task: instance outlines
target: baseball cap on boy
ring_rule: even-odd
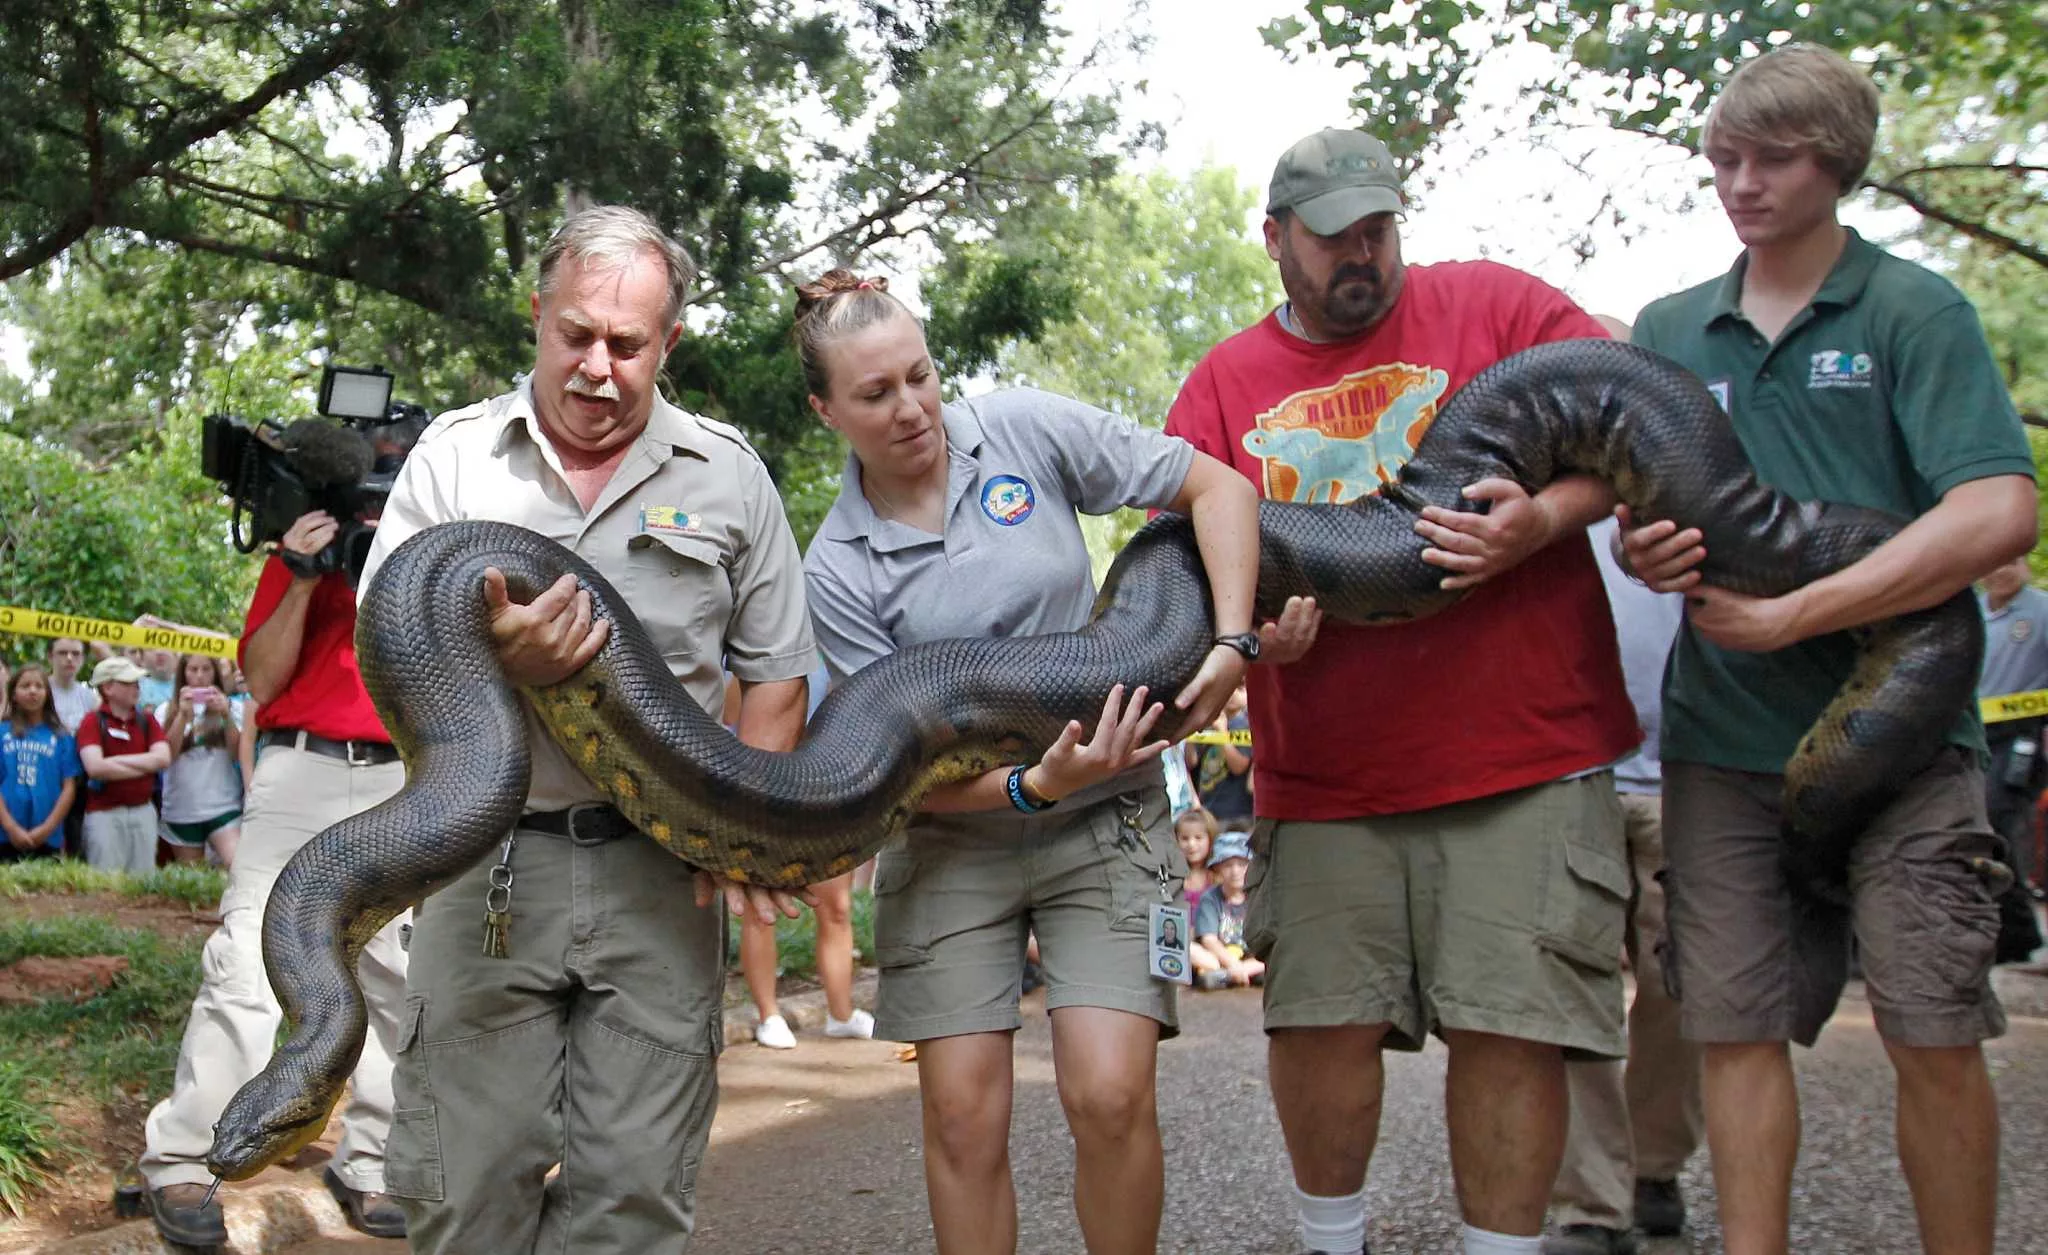
[[[1242,858],[1250,861],[1252,855],[1248,834],[1238,831],[1227,831],[1216,837],[1208,865],[1213,867],[1230,858]]]

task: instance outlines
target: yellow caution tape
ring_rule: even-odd
[[[162,649],[234,659],[239,641],[232,637],[211,633],[164,627],[151,627],[46,611],[0,606],[0,632],[45,637],[67,637],[119,646]]]
[[[1980,705],[1983,721],[1990,723],[2036,717],[2048,716],[2048,689],[1981,698]]]
[[[1249,729],[1236,729],[1224,732],[1207,729],[1193,733],[1184,738],[1186,742],[1201,745],[1216,745],[1227,744],[1248,748],[1251,744],[1251,733]]]

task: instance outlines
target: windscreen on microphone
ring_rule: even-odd
[[[348,427],[318,420],[305,419],[293,423],[284,430],[282,442],[293,467],[310,487],[356,485],[370,472],[374,463],[374,451],[361,435]]]

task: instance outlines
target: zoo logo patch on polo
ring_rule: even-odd
[[[702,516],[692,514],[673,506],[643,506],[640,511],[641,531],[646,532],[658,531],[687,534],[696,534],[700,531]]]
[[[1017,526],[1029,518],[1035,508],[1035,495],[1031,486],[1020,477],[1006,474],[993,477],[986,481],[980,497],[981,508],[991,520],[1005,527]]]
[[[1393,479],[1437,414],[1437,404],[1447,389],[1448,373],[1432,367],[1396,363],[1349,373],[1332,384],[1292,394],[1255,419],[1255,426],[1241,438],[1242,447],[1262,461],[1265,496],[1279,501],[1344,503],[1374,491]]]
[[[1841,350],[1824,350],[1813,354],[1810,360],[1809,389],[1836,388],[1869,389],[1873,383],[1874,361],[1869,353],[1852,353]]]
[[[2010,640],[2015,644],[2022,643],[2029,639],[2033,631],[2033,622],[2028,619],[2015,619],[2011,625],[2009,631]]]

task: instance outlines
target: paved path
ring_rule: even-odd
[[[887,1044],[804,1039],[795,1052],[733,1047],[722,1065],[724,1101],[699,1189],[701,1225],[692,1255],[931,1252],[918,1147],[915,1067],[897,1063]],[[1296,1251],[1281,1143],[1265,1090],[1256,996],[1232,992],[1184,999],[1184,1034],[1161,1051],[1161,1104],[1170,1168],[1162,1251],[1180,1255],[1292,1255]],[[1889,1070],[1860,997],[1851,996],[1817,1050],[1799,1054],[1807,1134],[1797,1183],[1795,1252],[1892,1254],[1916,1251],[1909,1201],[1893,1160]],[[1441,1122],[1442,1049],[1390,1059],[1384,1131],[1370,1181],[1371,1241],[1381,1255],[1455,1252],[1457,1226]],[[2011,1033],[1989,1050],[2006,1120],[2001,1255],[2048,1255],[2048,978],[2001,975],[2015,1013]],[[1075,1255],[1082,1250],[1070,1203],[1071,1158],[1053,1085],[1049,1036],[1035,998],[1019,1043],[1014,1147],[1024,1255]],[[1703,1159],[1684,1182],[1696,1222],[1692,1240],[1657,1244],[1650,1255],[1721,1252]],[[373,1255],[403,1248],[361,1239],[296,1247],[297,1255]]]

